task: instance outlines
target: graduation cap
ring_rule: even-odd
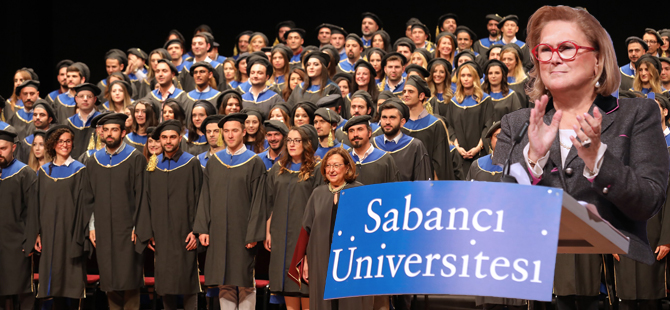
[[[661,29],[663,30],[659,30],[658,32],[661,36],[662,37],[670,37],[670,29]]]
[[[4,97],[0,96],[0,110],[3,110],[5,106],[6,102],[6,99]]]
[[[270,132],[274,131],[279,132],[284,136],[286,136],[287,135],[289,130],[287,126],[282,122],[277,120],[264,120],[263,124],[265,128],[266,132]]]
[[[358,115],[360,116],[355,116],[351,118],[351,119],[347,121],[343,128],[344,132],[348,132],[348,129],[353,126],[361,124],[365,124],[369,126],[369,122],[372,117],[369,115]]]
[[[264,46],[266,47],[262,47],[261,50],[264,54],[265,53],[271,52],[273,47],[271,46]]]
[[[320,51],[318,47],[311,45],[307,46],[305,46],[300,54],[300,58],[304,68],[305,66],[306,68],[306,61],[307,63],[306,56],[314,52],[318,52]],[[330,61],[330,55],[323,53],[328,56],[328,61]],[[328,66],[328,62],[324,65],[327,67]]]
[[[490,58],[490,54],[493,49],[497,48],[503,49],[505,45],[501,44],[492,44],[486,52],[486,55],[487,59]]]
[[[163,59],[171,59],[171,57],[167,49],[163,48],[155,48],[157,49],[152,50],[149,55],[158,54]]]
[[[315,116],[317,115],[321,117],[327,122],[332,124],[333,123],[338,123],[340,119],[339,115],[335,112],[330,109],[325,107],[321,107],[315,111]]]
[[[126,53],[119,49],[110,49],[105,55],[105,60],[108,59],[116,59],[119,63],[124,65],[124,67],[128,65],[128,59]]]
[[[382,59],[381,65],[383,69],[385,67],[388,60],[390,58],[394,56],[398,56],[399,57],[401,61],[401,65],[404,66],[407,62],[407,60],[405,56],[397,52],[393,52],[386,54]]]
[[[117,84],[121,84],[125,87],[125,91],[127,92],[129,97],[132,97],[133,93],[133,90],[131,84],[124,80],[116,80],[109,84],[110,93],[112,88],[112,87]]]
[[[418,76],[414,75],[408,75],[406,79],[406,85],[411,85],[417,88],[418,93],[424,93],[426,99],[431,97],[431,92],[429,87],[424,79]]]
[[[442,37],[448,36],[452,38],[452,40],[454,43],[457,42],[456,36],[452,33],[448,31],[443,31],[438,34],[436,38],[436,44],[437,42],[438,44]]]
[[[211,64],[205,61],[201,61],[194,63],[191,67],[190,71],[190,75],[193,76],[194,74],[194,70],[199,67],[203,67],[209,71],[210,72],[214,72],[214,68],[211,65]]]
[[[630,43],[635,42],[640,44],[644,50],[646,52],[648,49],[649,48],[647,43],[641,38],[636,36],[631,36],[627,38],[625,42],[625,43],[627,47]]]
[[[280,109],[288,115],[291,115],[291,110],[288,106],[286,102],[277,102],[272,106],[270,110],[272,110],[276,108],[278,108]]]
[[[421,22],[418,18],[413,17],[409,19],[406,23],[406,28],[418,23],[422,23]]]
[[[470,38],[473,42],[478,40],[476,35],[469,27],[465,26],[458,26],[455,31],[455,35],[458,36],[459,33],[466,32],[470,37]]]
[[[24,67],[19,70],[27,71],[30,75],[32,80],[40,81],[38,76],[32,68],[31,68]]]
[[[126,120],[129,116],[123,113],[108,113],[98,120],[97,125],[102,126],[108,124],[116,124],[121,126],[122,130],[125,129],[125,124]]]
[[[194,29],[194,35],[198,34],[200,32],[205,32],[212,33],[212,31],[211,27],[205,24],[201,24],[201,25]]]
[[[14,127],[12,126],[8,126],[4,129],[0,131],[0,140],[4,140],[12,143],[16,143],[16,138],[18,135]]]
[[[441,15],[438,19],[438,27],[442,27],[443,23],[448,19],[451,19],[455,20],[457,24],[459,23],[459,19],[457,15],[453,13],[448,13]]]
[[[179,73],[175,65],[170,61],[166,59],[159,59],[157,62],[157,64],[163,63],[167,64],[172,72],[175,76],[179,74]]]
[[[654,93],[655,99],[661,106],[664,109],[668,109],[669,113],[670,111],[670,98],[668,98],[667,93]],[[667,114],[665,118],[666,122],[670,117],[670,113]]]
[[[151,126],[146,129],[146,133],[148,137],[153,139],[153,132],[155,131],[156,127],[157,126]]]
[[[342,79],[346,79],[347,80],[349,84],[353,83],[353,74],[344,72],[339,72],[332,77],[332,79],[335,83],[339,83]]]
[[[327,67],[330,62],[330,55],[324,53],[317,50],[308,54],[303,57],[303,63],[307,63],[310,58],[315,57],[321,62],[322,66]]]
[[[147,60],[148,58],[148,54],[139,48],[131,48],[127,50],[128,55],[129,54],[132,54],[142,59]]]
[[[662,38],[660,34],[655,30],[651,28],[646,28],[645,30],[645,34],[650,34],[654,35],[657,39],[657,42],[662,45]]]
[[[185,42],[185,38],[181,32],[176,29],[171,29],[168,34],[168,37],[172,35],[178,36],[177,37],[182,43]]]
[[[71,65],[74,66],[79,70],[80,74],[85,80],[85,81],[89,81],[90,79],[90,71],[89,67],[85,64],[81,62],[76,62]]]
[[[426,61],[427,62],[431,61],[433,57],[432,53],[427,50],[428,49],[423,48],[419,48],[414,51],[419,53],[423,56]]]
[[[373,77],[376,75],[376,71],[373,65],[369,63],[369,62],[362,59],[360,59],[355,63],[354,68],[354,73],[360,67],[364,67],[368,69],[370,73],[370,76]]]
[[[77,94],[82,91],[91,91],[96,97],[100,95],[101,91],[100,88],[95,85],[91,83],[83,83],[74,87],[75,93]]]
[[[416,28],[419,28],[423,30],[426,35],[427,35],[429,40],[431,36],[428,28],[425,24],[418,22],[413,24],[412,23],[411,28],[412,30]]]
[[[294,106],[291,111],[290,115],[293,119],[298,108],[302,108],[308,115],[311,121],[312,120],[313,121],[315,111],[319,108],[313,103],[308,101],[302,101]]]
[[[16,86],[15,91],[15,95],[18,96],[19,96],[22,89],[26,87],[33,87],[34,89],[39,91],[40,82],[37,80],[25,80],[27,81],[23,81],[20,85]]]
[[[211,102],[204,100],[196,100],[194,104],[191,111],[197,107],[201,107],[206,110],[205,111],[207,115],[212,115],[217,114],[216,108],[214,106]]]
[[[409,38],[405,37],[400,37],[402,38],[397,39],[393,45],[393,51],[397,51],[397,47],[400,46],[407,46],[413,54],[414,50],[415,52],[416,47],[415,43]]]
[[[35,130],[33,134],[35,137],[40,136],[44,139],[42,140],[46,140],[45,135],[46,137],[46,131],[37,129],[38,130]]]
[[[497,66],[501,68],[501,70],[505,76],[508,74],[509,70],[507,66],[501,61],[496,59],[490,59],[492,60],[488,60],[488,62],[486,64],[484,73],[487,74],[489,70],[489,68],[493,66]]]
[[[375,14],[371,12],[363,12],[361,16],[362,19],[369,18],[373,19],[380,29],[383,28],[383,23],[381,19]]]
[[[54,111],[51,105],[46,100],[42,99],[38,99],[33,106],[33,111],[38,108],[40,108],[44,109],[47,113],[48,117],[51,117],[52,119],[51,123],[53,123],[57,122],[57,119]]]
[[[91,119],[91,128],[96,128],[101,118],[113,112],[109,111],[104,111],[99,114],[95,116]]]
[[[458,62],[460,58],[467,55],[468,56],[471,58],[471,61],[475,61],[476,57],[474,53],[474,52],[466,50],[467,51],[464,51],[458,52],[454,58],[454,63],[457,67],[458,66]],[[517,44],[512,43],[515,45]]]
[[[252,115],[256,116],[261,124],[264,122],[264,118],[261,111],[255,107],[246,107],[239,112],[247,114],[247,116]]]
[[[269,60],[268,60],[266,56],[260,57],[253,56],[248,59],[247,64],[247,75],[250,75],[251,69],[254,64],[259,64],[265,67],[266,69],[266,75],[268,76],[272,76],[273,74],[273,67]]]
[[[485,138],[491,138],[495,131],[501,128],[501,121],[497,121],[493,123],[486,133]]]
[[[457,73],[459,71],[461,67],[465,67],[465,65],[468,65],[473,67],[477,72],[478,78],[480,78],[483,76],[481,67],[474,61],[467,61],[463,63],[462,62],[461,66],[457,66],[456,69]]]
[[[339,63],[340,59],[339,52],[333,45],[328,44],[319,48],[319,51],[326,53],[326,52],[330,55],[332,60],[334,60],[334,63]]]
[[[351,33],[346,36],[345,42],[351,40],[356,41],[362,49],[363,46],[364,47],[362,39],[356,34],[355,33]]]
[[[306,132],[310,139],[310,143],[315,151],[318,147],[319,143],[319,139],[318,134],[315,128],[312,124],[304,124],[298,127],[302,129]]]
[[[250,53],[246,52],[239,54],[237,59],[235,61],[235,67],[238,71],[239,70],[239,66],[242,61],[248,59],[250,55]]]
[[[487,14],[485,17],[487,21],[494,20],[498,22],[499,22],[503,19],[502,18],[500,15],[496,14]]]
[[[304,38],[306,33],[304,29],[300,28],[291,28],[291,29],[285,32],[284,34],[284,38],[285,40],[287,39],[289,34],[294,32],[299,34],[301,38],[305,39]]]
[[[279,32],[279,28],[280,29],[284,27],[295,28],[296,26],[295,22],[294,22],[291,20],[285,20],[287,21],[282,21],[277,24],[276,27],[276,32]]]
[[[348,34],[348,32],[343,28],[339,26],[335,25],[329,24],[331,32],[331,36],[333,34],[341,34],[346,37]]]
[[[57,130],[61,129],[65,129],[68,130],[72,137],[73,139],[74,137],[74,131],[69,127],[71,126],[67,125],[62,124],[60,125],[56,125],[52,126],[46,131],[45,136],[45,141],[49,139],[53,133],[54,134]]]
[[[519,23],[519,19],[517,15],[507,15],[501,20],[500,21],[497,27],[499,28],[497,29],[502,29],[505,23],[509,21],[513,21],[518,27]]]
[[[638,60],[635,64],[635,68],[640,68],[640,65],[644,62],[649,63],[654,66],[659,74],[660,74],[661,70],[662,67],[661,62],[657,57],[649,55],[650,54],[643,54]]]
[[[409,107],[400,99],[396,96],[393,96],[383,102],[379,109],[381,111],[380,112],[386,109],[390,109],[392,108],[397,109],[400,113],[402,118],[409,119],[410,115]]]
[[[63,68],[65,67],[66,68],[73,64],[74,63],[73,61],[68,59],[64,59],[64,60],[59,61],[56,66],[56,69],[57,73]]]
[[[428,72],[432,71],[433,66],[438,65],[442,65],[445,69],[446,73],[451,73],[453,69],[453,68],[452,64],[443,58],[435,58],[428,62]]]
[[[179,44],[182,49],[184,48],[184,42],[178,39],[173,39],[166,42],[163,47],[164,48],[167,50],[169,46],[173,45],[174,44]]]
[[[241,106],[242,106],[243,99],[242,101],[242,95],[237,89],[233,89],[231,88],[221,92],[220,96],[218,96],[216,104],[216,109],[218,110],[220,109],[224,99],[224,97],[228,97],[228,95],[229,95],[236,98]]]
[[[343,106],[344,101],[342,96],[337,94],[330,94],[320,98],[317,102],[316,105],[319,109],[322,108],[335,108]]]
[[[170,119],[172,120],[167,120],[162,122],[154,129],[152,135],[151,133],[151,138],[154,140],[159,140],[162,132],[171,130],[176,131],[178,135],[181,134],[182,130],[182,123],[179,121],[175,119]]]
[[[371,108],[371,115],[374,115],[374,110],[375,112],[376,105],[373,101],[371,96],[367,91],[363,90],[358,90],[352,94],[351,97],[351,101],[355,98],[359,98],[363,99],[366,103],[368,108]]]
[[[425,79],[426,78],[430,75],[430,74],[427,69],[423,68],[424,67],[415,64],[411,64],[407,66],[406,65],[405,72],[409,77],[410,72],[415,72]]]
[[[281,43],[278,43],[278,44],[272,47],[272,54],[276,53],[274,52],[276,51],[282,53],[285,57],[285,58],[290,60],[290,59],[292,56],[293,55],[292,50],[285,45]]]
[[[206,133],[206,129],[207,125],[213,123],[218,125],[219,121],[221,121],[223,119],[224,115],[218,114],[214,114],[216,115],[210,115],[206,117],[199,128],[202,133]]]
[[[365,54],[367,59],[369,60],[371,56],[372,55],[376,53],[380,55],[380,59],[381,57],[383,59],[386,54],[386,51],[376,47],[369,47],[371,48],[367,48],[364,52]]]
[[[658,57],[659,61],[664,62],[670,64],[670,58],[666,57],[659,57],[659,59]]]
[[[398,97],[389,90],[385,90],[379,93],[378,100],[386,100],[394,98],[396,98]]]
[[[317,33],[323,28],[328,28],[330,30],[332,25],[328,23],[323,23],[319,25],[315,28],[315,32],[317,32]]]
[[[235,113],[231,113],[225,116],[218,122],[218,126],[223,129],[224,124],[229,121],[236,121],[240,123],[241,123],[243,127],[248,116],[246,113],[237,112]]]
[[[260,32],[254,32],[250,35],[250,39],[251,41],[254,37],[259,36],[263,39],[266,46],[269,45],[269,41],[267,37],[267,36]]]

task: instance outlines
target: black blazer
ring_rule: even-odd
[[[601,140],[607,147],[599,173],[592,183],[583,176],[584,163],[578,156],[576,148],[572,147],[566,159],[565,169],[561,167],[561,157],[558,133],[550,149],[550,157],[544,168],[542,178],[538,185],[562,188],[575,199],[594,204],[601,216],[631,239],[628,258],[649,264],[654,262],[655,258],[648,243],[646,225],[648,220],[659,211],[665,200],[670,162],[661,125],[661,117],[658,105],[654,100],[641,98],[629,99],[618,99],[611,96],[603,97],[598,95],[590,109],[589,114],[593,115],[593,106],[598,106],[603,116],[602,123]],[[506,161],[511,145],[511,137],[517,133],[530,116],[530,109],[523,109],[505,115],[501,121],[501,129],[496,146],[494,164],[502,165]],[[527,134],[511,155],[511,163],[520,163],[526,167],[522,151],[528,141]],[[545,124],[550,124],[555,111],[551,99],[547,106],[544,118]],[[558,174],[563,172],[565,187]]]

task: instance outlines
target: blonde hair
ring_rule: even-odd
[[[11,104],[8,106],[10,107],[12,111],[16,111],[16,106],[15,106],[19,99],[19,97],[16,93],[16,87],[14,87],[14,90],[9,100]],[[23,69],[20,69],[15,72],[14,76],[12,76],[12,80],[14,79],[15,74],[20,74],[25,82],[25,81],[32,80],[32,78],[31,74],[27,71]]]
[[[253,46],[251,43],[257,38],[261,38],[263,41],[266,47],[268,46],[269,42],[267,42],[263,35],[259,34],[258,34],[249,39],[248,52],[251,53],[255,52],[258,50],[254,50]],[[260,51],[259,49],[258,51]]]
[[[441,58],[445,59],[451,63],[453,63],[455,51],[456,49],[456,43],[451,36],[447,35],[442,36],[439,41],[435,43],[435,58]],[[438,48],[440,43],[443,39],[447,39],[451,41],[452,49],[451,53],[448,55],[441,55],[441,54]]]
[[[121,86],[123,90],[124,94],[123,101],[123,105],[124,109],[132,105],[132,101],[129,95],[128,91],[126,87],[123,83],[116,83],[107,88],[106,95],[108,98],[110,104],[109,105],[110,111],[115,111],[115,105],[111,97],[112,88],[117,85]]]
[[[421,52],[415,51],[410,56],[410,60],[409,58],[408,63],[412,64],[411,63],[411,59],[416,55],[420,56],[423,62],[421,65],[423,68],[427,68],[428,62],[427,60]]]
[[[45,150],[44,151],[44,162],[51,162],[51,158],[47,152],[46,151],[46,145],[45,136],[41,135],[35,135],[33,139],[33,143],[31,146],[30,153],[28,161],[28,166],[34,170],[34,171],[38,171],[39,167],[40,167],[40,163],[39,159],[35,156],[34,150],[33,150],[35,146],[35,140],[38,136],[42,138]]]
[[[473,84],[473,91],[472,95],[475,100],[479,103],[483,98],[483,91],[481,87],[480,80],[478,73],[472,65],[465,63],[458,67],[456,76],[457,80],[456,82],[457,84],[456,92],[454,97],[458,103],[463,102],[466,96],[465,93],[465,89],[461,82],[460,75],[461,71],[465,68],[469,69],[470,73],[472,74]]]
[[[540,43],[540,39],[541,33],[546,24],[552,21],[565,21],[575,23],[579,29],[587,38],[590,44],[595,48],[599,65],[595,76],[594,83],[598,82],[601,85],[593,90],[603,96],[609,96],[619,88],[621,78],[613,45],[609,35],[596,18],[584,10],[563,6],[543,6],[534,13],[529,19],[527,26],[528,31],[527,44],[531,50]],[[538,99],[543,95],[551,96],[551,93],[546,88],[539,75],[539,61],[532,56],[534,67],[529,73],[530,80],[528,84],[527,92],[532,102]]]
[[[649,84],[651,89],[650,92],[662,93],[661,82],[660,84],[659,73],[655,66],[647,60],[642,60],[639,65],[645,64],[650,74]],[[642,91],[643,86],[643,82],[641,80],[640,73],[640,68],[637,68],[633,84],[633,89],[636,91]]]
[[[500,58],[502,59],[503,55],[507,53],[512,53],[514,56],[516,61],[516,65],[514,69],[508,73],[508,77],[511,77],[510,76],[515,78],[515,83],[519,83],[520,82],[527,77],[523,68],[523,63],[520,56],[515,48],[511,47],[507,47],[509,48],[503,48],[500,54]]]
[[[443,87],[443,96],[444,102],[448,102],[453,96],[453,92],[451,88],[450,82],[452,79],[451,73],[443,64],[437,63],[432,66],[430,73],[427,79],[427,83],[432,95],[436,96],[438,92],[435,82],[433,80],[433,74],[436,70],[438,66],[442,67],[445,72],[445,80],[441,83]]]

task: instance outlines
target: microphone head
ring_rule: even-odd
[[[516,144],[520,143],[523,138],[526,134],[529,126],[529,121],[526,121],[523,125],[522,127],[514,138],[514,143]]]

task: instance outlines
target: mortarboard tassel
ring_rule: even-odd
[[[329,132],[328,139],[328,147],[333,147],[334,145],[334,141],[333,137],[332,130]]]
[[[219,131],[219,135],[217,139],[216,145],[218,146],[216,147],[220,147],[224,145],[224,142],[222,137],[222,133],[223,132]]]
[[[279,42],[280,43],[278,39],[279,38],[275,38],[275,40],[272,46],[276,46]]]
[[[157,165],[157,158],[156,154],[152,154],[147,165],[147,171],[154,171]]]
[[[237,56],[238,55],[237,44],[234,48],[233,56]]]
[[[427,101],[424,103],[424,107],[429,114],[433,115],[434,113],[433,114],[433,109],[429,101]]]
[[[87,150],[94,150],[96,146],[95,141],[93,135],[91,135],[87,148]]]
[[[96,135],[97,139],[96,144],[96,150],[99,150],[103,148],[103,144],[101,139],[100,136]]]

